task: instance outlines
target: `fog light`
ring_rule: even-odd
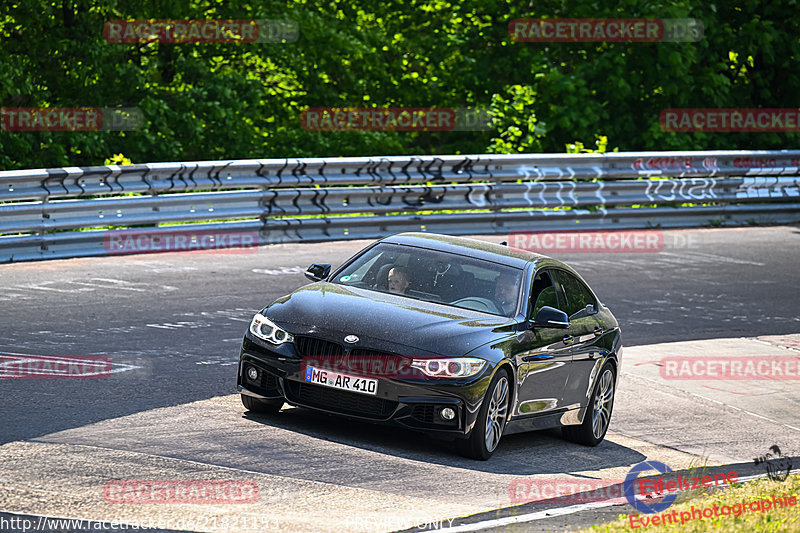
[[[255,367],[251,366],[247,368],[247,376],[250,381],[256,381],[258,378],[258,371]]]
[[[455,417],[455,410],[449,407],[445,407],[447,408],[443,408],[440,412],[440,416],[444,419],[450,421],[448,420],[453,420]]]

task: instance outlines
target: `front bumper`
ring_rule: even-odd
[[[305,382],[305,363],[290,343],[274,347],[267,347],[246,337],[243,342],[238,365],[237,390],[242,394],[264,399],[283,399],[290,404],[371,422],[394,424],[425,432],[463,437],[471,431],[492,376],[493,369],[489,363],[476,377],[456,379],[420,379],[378,378],[377,395],[369,395]],[[454,409],[457,415],[451,420],[443,419],[440,411],[446,407]],[[252,365],[258,370],[258,378],[252,381],[245,372]]]

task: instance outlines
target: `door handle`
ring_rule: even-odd
[[[574,341],[574,337],[570,335],[567,335],[563,337],[562,340],[564,344],[569,344]]]
[[[598,326],[598,327],[595,328],[594,331],[595,336],[600,336],[604,333],[603,332],[602,328]]]
[[[537,361],[553,359],[555,357],[551,355],[542,354],[537,355],[527,356],[526,356],[522,358],[522,361],[527,362],[533,361]]]

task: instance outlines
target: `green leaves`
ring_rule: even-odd
[[[99,164],[119,153],[137,162],[203,159],[411,154],[556,152],[594,147],[600,132],[622,150],[656,149],[785,148],[800,139],[797,133],[665,133],[658,124],[660,111],[672,107],[796,107],[800,78],[798,66],[800,14],[790,0],[732,5],[694,1],[609,3],[546,0],[525,4],[503,0],[325,1],[285,1],[257,7],[244,0],[194,0],[181,4],[161,3],[157,13],[146,0],[31,0],[0,4],[0,105],[8,107],[139,107],[145,123],[137,132],[0,132],[0,169]],[[628,17],[697,18],[703,22],[704,38],[700,42],[620,43],[528,43],[512,41],[507,31],[510,19],[534,17]],[[297,21],[301,32],[296,43],[108,43],[102,33],[105,20],[146,18],[201,19],[289,19]],[[472,107],[489,108],[492,131],[403,132],[331,132],[303,130],[300,113],[308,107]]]

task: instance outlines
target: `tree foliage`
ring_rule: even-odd
[[[96,165],[114,156],[138,162],[252,158],[410,154],[563,152],[568,144],[594,145],[599,135],[607,138],[609,147],[624,150],[786,148],[798,140],[797,133],[679,133],[662,131],[657,117],[663,108],[797,108],[800,14],[794,1],[710,3],[695,0],[598,2],[544,0],[526,3],[503,0],[274,1],[270,2],[191,0],[9,0],[0,4],[0,104],[4,107],[139,107],[145,120],[139,131],[55,132],[0,132],[0,169]],[[508,35],[509,20],[530,17],[599,18],[605,17],[694,18],[703,21],[705,36],[700,42],[618,43],[515,43]],[[103,22],[115,19],[295,19],[301,35],[295,43],[108,43],[103,36]],[[300,113],[307,107],[482,107],[492,111],[491,130],[450,132],[310,131],[301,128]]]

